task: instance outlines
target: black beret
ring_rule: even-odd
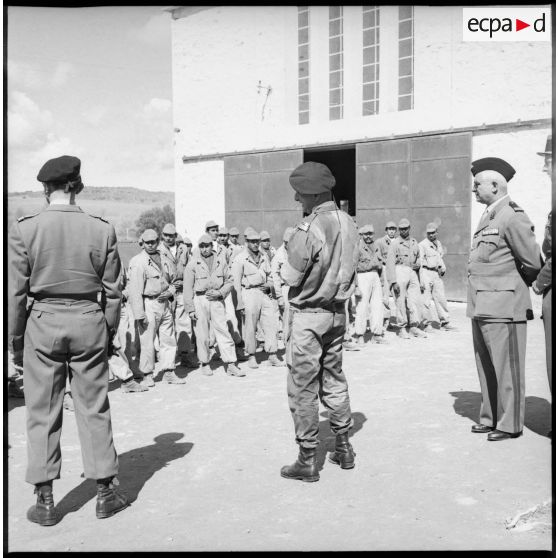
[[[64,155],[60,157],[48,160],[41,168],[37,176],[37,180],[41,182],[63,182],[72,181],[80,177],[80,171],[81,161],[78,157]]]
[[[336,182],[334,177],[328,167],[322,163],[314,162],[306,162],[295,168],[289,177],[289,181],[294,190],[302,194],[316,194],[328,192],[334,187]]]
[[[472,162],[471,171],[472,175],[474,176],[479,173],[486,170],[492,170],[500,173],[508,182],[512,179],[516,171],[509,163],[502,159],[494,157],[486,157]]]

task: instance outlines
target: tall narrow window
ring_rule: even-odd
[[[414,28],[413,6],[399,6],[399,77],[398,100],[398,110],[408,110],[414,108],[414,41],[413,37],[414,33]]]
[[[343,10],[342,6],[329,6],[329,116],[330,120],[335,120],[343,118]]]
[[[299,124],[305,124],[309,123],[310,115],[309,66],[310,62],[309,47],[309,6],[300,6],[298,9],[298,106]]]
[[[363,6],[363,98],[362,113],[364,116],[369,115],[378,114],[379,110],[379,55],[380,45],[379,41],[380,27],[380,11],[379,6]]]

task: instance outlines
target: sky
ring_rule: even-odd
[[[163,191],[174,191],[171,73],[171,16],[159,6],[121,6],[81,8],[10,7],[7,12],[7,110],[8,192],[42,189],[36,177],[41,166],[50,158],[62,155],[75,155],[82,160],[81,173],[85,186],[132,187]]]

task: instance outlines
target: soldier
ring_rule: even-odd
[[[552,326],[553,322],[552,317],[552,238],[553,213],[552,210],[548,215],[542,247],[542,251],[546,259],[544,264],[532,288],[536,295],[543,294],[542,309],[542,316],[544,325],[546,353],[546,359],[548,379],[551,391],[553,386],[552,367],[552,349],[553,343]],[[543,172],[545,172],[552,182],[552,136],[548,135],[546,144],[545,151],[536,153],[544,157],[544,161]]]
[[[276,249],[271,245],[271,241],[269,232],[263,229],[260,233],[260,251],[265,254],[266,254],[270,262],[271,262],[276,253]]]
[[[355,331],[358,344],[363,344],[368,319],[372,336],[372,341],[379,344],[386,343],[383,336],[382,279],[381,281],[382,265],[381,254],[378,247],[374,241],[374,226],[370,224],[360,228],[359,233],[361,237],[359,244],[359,260],[357,265],[358,281],[356,304],[356,310]]]
[[[423,295],[425,314],[425,323],[427,332],[433,330],[431,323],[431,312],[430,307],[433,300],[441,330],[451,330],[455,329],[449,322],[449,311],[442,278],[447,270],[443,260],[444,250],[442,244],[437,238],[438,232],[436,223],[431,222],[427,224],[426,231],[426,238],[419,243],[419,247],[421,258],[421,267],[420,272],[421,280],[421,284],[424,288],[424,295]]]
[[[229,263],[232,250],[228,248],[230,247],[228,242],[229,238],[229,233],[227,228],[223,226],[218,228],[217,242],[225,248],[225,252],[227,260]]]
[[[319,426],[318,397],[328,410],[331,429],[336,436],[335,451],[329,456],[329,460],[345,469],[353,468],[355,455],[349,440],[349,432],[353,424],[347,382],[342,369],[342,346],[346,324],[345,304],[355,290],[356,268],[359,256],[357,229],[350,216],[339,209],[332,199],[331,191],[335,184],[335,179],[328,168],[320,163],[309,162],[301,164],[290,174],[289,181],[295,192],[295,201],[299,201],[307,217],[299,224],[289,241],[287,262],[282,266],[281,275],[289,286],[290,322],[286,353],[289,370],[287,380],[289,405],[294,422],[296,441],[300,448],[297,461],[280,469],[282,477],[310,482],[319,480],[317,453]]]
[[[404,217],[399,223],[399,237],[392,241],[389,248],[386,265],[386,278],[395,298],[397,317],[397,336],[406,339],[411,338],[406,330],[407,325],[411,326],[409,332],[416,337],[428,337],[418,326],[420,321],[419,312],[419,303],[421,288],[419,279],[420,263],[420,253],[418,244],[415,238],[410,237],[410,222]]]
[[[231,227],[229,230],[229,246],[231,249],[231,262],[235,258],[237,254],[241,252],[244,247],[243,245],[239,244],[239,230],[235,227]]]
[[[200,361],[202,373],[206,375],[214,375],[209,365],[210,357],[209,341],[211,325],[227,374],[234,376],[246,376],[237,366],[236,361],[235,346],[227,326],[225,300],[231,290],[233,281],[229,265],[223,252],[219,255],[214,252],[212,238],[207,234],[203,234],[198,241],[199,253],[188,264],[184,272],[184,302],[186,310],[194,324],[198,357]]]
[[[259,368],[255,357],[256,349],[256,330],[259,321],[265,338],[265,350],[268,354],[269,363],[273,366],[282,366],[283,362],[277,357],[277,323],[271,298],[272,281],[270,263],[266,255],[259,251],[260,236],[254,229],[248,229],[244,232],[247,244],[246,248],[233,260],[232,271],[237,298],[237,310],[245,317],[242,330],[246,353],[249,355],[248,364],[250,368]]]
[[[516,438],[522,434],[525,403],[525,361],[527,321],[533,318],[528,286],[535,280],[540,269],[540,253],[535,238],[533,225],[522,209],[509,198],[508,183],[516,173],[513,167],[501,158],[489,157],[473,161],[471,171],[474,178],[473,190],[477,201],[487,206],[474,233],[468,267],[468,289],[467,316],[472,319],[473,344],[481,391],[480,421],[471,428],[473,433],[488,433],[489,442]]]
[[[183,303],[183,279],[184,271],[189,259],[189,254],[185,245],[180,245],[176,243],[177,235],[175,225],[171,223],[167,223],[163,228],[162,233],[162,241],[159,245],[158,250],[171,269],[174,277],[173,285],[176,293],[171,304],[171,310],[173,317],[175,335],[177,346],[176,357],[181,366],[191,367],[195,367],[194,347],[192,340],[192,324],[187,312],[185,311]]]
[[[9,351],[17,365],[23,364],[27,422],[28,463],[26,481],[35,486],[38,502],[29,509],[27,516],[30,521],[46,526],[55,525],[61,518],[53,503],[52,480],[60,478],[61,462],[60,437],[63,417],[62,406],[67,369],[71,370],[78,432],[80,438],[85,477],[97,480],[96,516],[105,519],[129,506],[127,498],[117,490],[118,461],[113,439],[108,391],[108,376],[107,351],[110,339],[115,334],[120,308],[118,280],[121,265],[114,227],[102,218],[86,214],[74,201],[84,187],[80,174],[81,160],[72,156],[62,156],[45,162],[36,177],[43,185],[48,205],[39,213],[18,219],[9,231],[9,310],[8,315]],[[27,298],[33,297],[33,304],[27,312]],[[98,292],[102,295],[102,306],[98,301]]]
[[[154,343],[157,333],[159,338],[159,358],[164,381],[173,384],[184,384],[186,380],[175,375],[176,344],[171,307],[171,303],[176,293],[176,289],[173,284],[175,280],[172,269],[165,257],[161,255],[158,249],[158,234],[152,229],[147,229],[142,233],[143,250],[130,260],[130,271],[129,298],[134,319],[139,333],[141,350],[139,367],[144,378],[143,383],[148,387],[154,387],[155,353]]]
[[[288,335],[287,329],[288,325],[288,295],[289,287],[281,276],[281,269],[287,258],[287,249],[289,239],[295,229],[292,227],[287,227],[284,232],[282,245],[277,250],[271,262],[271,270],[275,294],[281,315],[283,336],[283,339],[286,339]]]
[[[387,280],[386,273],[386,264],[389,247],[397,232],[397,226],[393,221],[389,221],[386,223],[385,230],[386,234],[376,241],[378,245],[382,259],[383,268],[382,271],[383,283],[382,281],[384,314],[383,327],[384,332],[388,330],[391,316],[390,301],[389,303],[390,295],[390,287]]]

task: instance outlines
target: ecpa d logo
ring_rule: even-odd
[[[511,7],[485,8],[463,8],[463,41],[551,41],[551,27],[552,21],[550,7],[531,7],[527,8],[510,6]]]

